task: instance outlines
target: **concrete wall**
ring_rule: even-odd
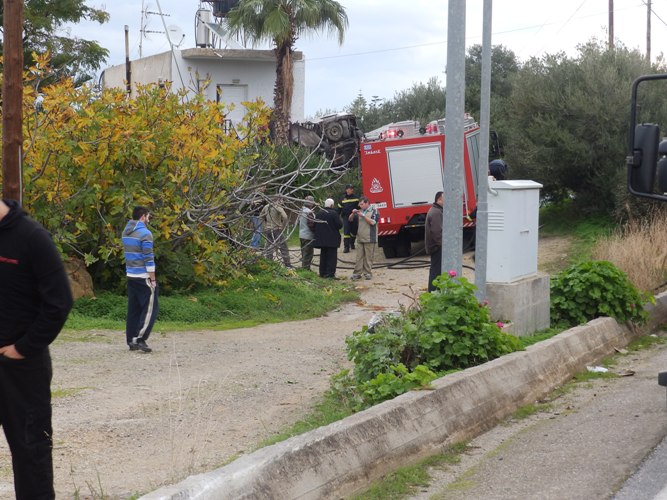
[[[442,451],[443,447],[472,438],[491,427],[523,405],[536,401],[571,378],[574,374],[629,342],[638,332],[609,318],[599,318],[585,325],[571,329],[550,339],[482,365],[440,378],[434,382],[432,391],[413,391],[337,422],[246,455],[226,466],[208,473],[192,476],[175,485],[164,487],[141,498],[146,499],[254,499],[259,498],[308,499],[341,498],[362,490],[371,482],[396,469]],[[662,294],[651,308],[651,327],[664,324],[667,314],[667,294]]]
[[[216,90],[218,85],[227,85],[247,88],[246,99],[252,101],[260,97],[267,105],[272,106],[275,81],[276,61],[272,51],[265,51],[196,48],[159,54],[131,61],[133,93],[137,84],[158,83],[159,80],[172,82],[172,90],[177,91],[184,88],[192,92],[202,89],[207,98],[213,101],[217,101]],[[303,121],[305,110],[305,63],[303,55],[297,51],[294,55],[294,91],[291,112],[292,121]],[[104,71],[103,86],[108,87],[124,87],[126,77],[125,64],[108,68]],[[242,113],[236,112],[232,118],[236,121]],[[204,88],[203,80],[210,80],[208,87]]]

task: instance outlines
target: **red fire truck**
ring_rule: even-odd
[[[444,119],[432,122],[423,128],[416,126],[413,121],[387,125],[367,134],[365,139],[361,140],[359,155],[363,192],[380,211],[378,230],[379,245],[387,258],[410,256],[412,242],[423,241],[425,218],[437,191],[443,191],[442,171],[444,167],[445,141]],[[468,115],[465,122],[464,168],[464,189],[462,203],[462,221],[464,248],[469,247],[474,240],[475,224],[470,215],[476,208],[477,176],[479,165],[479,125]]]

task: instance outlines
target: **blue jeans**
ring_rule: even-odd
[[[250,245],[253,248],[258,248],[260,247],[262,231],[262,225],[261,220],[259,216],[252,216],[251,219],[254,229],[251,240]]]

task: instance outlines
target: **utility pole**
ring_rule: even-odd
[[[443,191],[444,201],[443,212],[441,272],[455,271],[459,277],[462,273],[462,229],[464,142],[464,131],[465,65],[465,29],[466,7],[465,0],[449,0],[448,6],[446,97],[445,156],[443,174]]]
[[[23,56],[22,28],[23,24],[23,0],[4,0],[3,40],[4,44],[4,76],[2,88],[2,168],[3,198],[22,201],[22,122],[23,88],[22,84]]]
[[[480,303],[486,299],[486,289],[488,242],[488,177],[490,122],[490,92],[492,57],[492,0],[483,0],[483,27],[481,73],[480,112],[480,148],[477,189],[476,246],[475,273],[476,297]]]
[[[614,4],[613,0],[609,0],[609,10],[608,14],[609,18],[609,40],[608,45],[609,49],[614,49]]]
[[[651,0],[647,0],[647,23],[646,46],[646,57],[649,64],[651,60],[651,15],[652,9],[651,4]]]

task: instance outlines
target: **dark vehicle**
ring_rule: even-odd
[[[643,85],[641,94],[639,94],[640,84],[649,82],[667,81],[667,74],[641,76],[633,82],[630,115],[629,153],[626,158],[627,172],[627,183],[629,192],[634,195],[661,201],[667,201],[667,139],[661,139],[659,124],[667,125],[667,115],[659,104],[663,101],[664,85],[656,92],[653,85]],[[638,100],[638,94],[642,99]]]
[[[314,122],[294,123],[290,125],[290,138],[293,143],[312,149],[332,161],[332,166],[338,168],[350,168],[356,165],[359,147],[363,134],[357,125],[357,120],[355,115],[347,113],[339,113],[325,116]]]

